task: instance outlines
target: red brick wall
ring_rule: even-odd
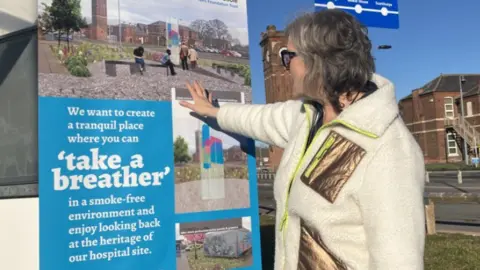
[[[106,0],[92,0],[92,17],[91,38],[97,40],[106,40],[108,33],[107,27],[108,29],[107,18],[107,4]]]
[[[444,121],[445,117],[445,97],[451,97],[455,98],[459,94],[456,92],[435,92],[422,95],[422,89],[417,89],[412,92],[412,98],[400,101],[399,106],[402,117],[405,123],[417,141],[423,152],[426,163],[435,163],[456,162],[461,161],[461,155],[455,156],[448,156],[447,151],[447,146]],[[454,117],[458,116],[454,108]]]
[[[470,124],[474,126],[478,126],[477,128],[480,132],[480,95],[475,95],[477,96],[472,96],[464,98],[464,110],[465,118]],[[459,105],[458,103],[456,110],[458,113],[458,115],[461,115],[461,109],[460,100],[458,100]],[[471,110],[472,115],[468,115],[468,111],[467,107],[469,102],[471,103],[472,111]]]
[[[281,48],[286,47],[287,40],[282,31],[278,31],[273,27],[269,27],[265,33],[262,33],[262,40],[260,44],[262,48],[262,56],[264,71],[266,98],[266,103],[272,103],[285,101],[292,98],[292,88],[293,82],[290,73],[282,66],[279,54]],[[275,170],[277,169],[283,154],[283,149],[271,146],[270,149],[270,153],[269,157],[270,161],[270,166]]]

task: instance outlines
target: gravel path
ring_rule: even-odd
[[[182,252],[181,256],[176,258],[176,270],[190,270],[190,266],[188,262],[188,259],[186,253]]]
[[[194,181],[178,184],[175,185],[175,207],[176,213],[188,213],[208,211],[223,210],[246,208],[250,207],[249,180],[233,179],[225,179],[225,199],[209,200],[202,200],[201,195],[201,181]]]
[[[117,77],[106,76],[103,62],[94,63],[94,64],[88,65],[93,77],[86,78],[76,77],[68,74],[42,73],[39,74],[39,91],[41,96],[69,97],[99,99],[117,99],[140,100],[171,100],[171,88],[185,88],[185,82],[190,81],[197,80],[203,84],[205,88],[218,91],[245,91],[246,102],[251,103],[251,87],[214,78],[193,72],[176,69],[178,76],[166,76],[166,68],[147,67],[147,72],[143,75],[130,75],[129,66],[125,65],[117,65]]]

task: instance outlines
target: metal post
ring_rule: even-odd
[[[426,174],[426,183],[430,183],[429,174],[431,173],[427,171]]]
[[[435,207],[433,201],[429,199],[426,199],[425,208],[426,229],[428,235],[432,235],[436,234],[436,226],[435,211]]]
[[[462,171],[460,170],[459,169],[457,177],[458,179],[458,184],[462,184],[463,182],[462,175]]]
[[[461,106],[461,114],[463,133],[463,147],[464,157],[466,165],[470,164],[469,163],[467,149],[467,141],[466,143],[467,138],[466,133],[466,129],[464,113],[463,91],[463,89],[462,85],[464,80],[463,76],[460,76],[459,79],[460,92]]]
[[[120,13],[120,0],[118,0],[118,16],[119,28],[119,32],[118,39],[120,47],[121,47],[122,43],[122,29]]]
[[[474,134],[474,146],[475,156],[477,160],[475,163],[475,167],[478,167],[478,151],[477,146],[476,135],[476,131]]]

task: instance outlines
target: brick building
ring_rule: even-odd
[[[166,46],[166,22],[161,21],[157,21],[150,24],[143,24],[139,23],[135,24],[125,24],[125,23],[121,25],[121,41],[124,43],[141,44],[145,44],[161,46]],[[194,44],[198,43],[198,34],[187,26],[179,25],[179,34],[182,41],[188,44]],[[109,28],[109,35],[119,37],[120,28],[119,25],[110,25]]]
[[[292,96],[292,88],[293,82],[289,72],[283,67],[279,53],[282,48],[286,48],[287,40],[283,31],[277,31],[275,26],[271,25],[267,27],[267,31],[261,34],[262,38],[260,44],[262,48],[262,56],[264,71],[265,82],[266,100],[267,103],[274,103],[289,100]],[[270,147],[269,159],[269,163],[272,169],[276,170],[278,166],[283,153],[283,149],[276,147]]]
[[[480,144],[480,140],[478,132],[480,129],[480,74],[442,74],[425,85],[412,91],[412,94],[400,100],[399,103],[400,112],[405,123],[416,139],[422,149],[426,163],[435,163],[458,162],[463,160],[463,137],[465,137],[469,146],[467,150],[471,155],[474,150],[472,146]],[[460,85],[462,85],[464,96],[464,103],[465,125],[462,125],[461,117],[460,94]]]
[[[227,149],[224,149],[224,156],[225,162],[244,162],[247,160],[247,156],[245,152],[243,152],[240,146],[233,146]]]
[[[108,31],[107,14],[107,0],[92,0],[92,21],[91,28],[89,32],[89,38],[97,40],[107,40]]]

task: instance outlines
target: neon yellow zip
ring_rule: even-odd
[[[303,154],[294,171],[290,178],[290,180],[288,185],[284,208],[284,212],[282,218],[280,226],[280,230],[282,233],[282,240],[285,252],[286,247],[285,238],[286,228],[288,224],[288,205],[290,194],[291,189],[299,169],[303,163],[304,158],[311,149],[310,147],[305,151],[306,146],[308,138],[308,135],[302,147],[302,152]],[[337,124],[343,125],[347,128],[365,136],[376,139],[378,136],[371,132],[360,129],[342,120],[334,120],[320,127],[312,140],[310,145],[314,144],[322,130]],[[331,140],[326,141],[319,151],[315,158],[315,165],[322,159],[324,155],[334,142],[334,138],[330,138]],[[311,118],[309,114],[308,110],[304,104],[308,123],[307,128],[307,133],[311,127]],[[315,166],[311,166],[309,169],[310,173]],[[282,269],[284,269],[285,265],[285,258],[282,264],[283,264]]]
[[[315,167],[316,167],[327,151],[328,151],[335,141],[335,138],[330,136],[329,136],[326,141],[317,154],[314,158],[313,162],[309,166],[306,171],[305,174],[306,177],[309,177]]]

